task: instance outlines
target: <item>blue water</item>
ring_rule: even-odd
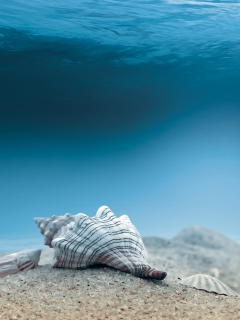
[[[83,212],[93,216],[99,206],[106,204],[118,215],[127,213],[143,235],[156,235],[169,238],[175,235],[184,228],[193,225],[201,225],[221,232],[239,242],[240,206],[239,193],[240,179],[240,1],[57,1],[3,0],[0,9],[0,251],[10,251],[22,248],[41,245],[41,238],[32,220],[36,216]]]
[[[226,59],[217,63],[217,68],[224,67],[227,59],[233,55],[237,57],[239,50],[240,30],[239,17],[240,1],[114,1],[48,1],[15,1],[2,1],[1,8],[0,25],[3,27],[26,31],[35,36],[39,35],[72,39],[83,39],[95,41],[100,45],[119,46],[116,56],[111,58],[117,63],[138,63],[152,60],[159,63],[166,61],[174,63],[174,59],[166,58],[171,54],[177,56],[174,58],[197,57],[210,58],[213,53],[219,51],[219,58]],[[21,43],[15,43],[12,48],[17,47]],[[4,37],[1,43],[4,47]],[[90,52],[90,56],[97,53]]]

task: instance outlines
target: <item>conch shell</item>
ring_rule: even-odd
[[[34,219],[45,239],[45,244],[54,248],[57,261],[53,266],[59,268],[82,269],[99,264],[110,266],[115,268],[132,274],[137,277],[150,278],[161,280],[165,278],[167,274],[152,267],[148,264],[146,251],[141,237],[127,215],[123,215],[117,218],[111,210],[106,206],[101,206],[94,217],[89,217],[81,212],[75,216],[68,214],[59,217],[55,216],[51,218],[36,218]]]

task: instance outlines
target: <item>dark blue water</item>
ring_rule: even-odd
[[[240,203],[238,195],[240,173],[240,1],[57,1],[3,0],[0,9],[0,205],[1,215],[0,234],[2,238],[2,250],[11,250],[17,246],[15,239],[8,247],[6,239],[15,236],[26,240],[23,235],[30,234],[33,244],[36,236],[32,220],[34,216],[82,212],[92,215],[103,204],[109,205],[117,214],[128,213],[142,234],[147,235],[172,236],[185,227],[196,224],[215,229],[239,241],[239,222]]]
[[[41,107],[35,108],[33,117],[46,118],[46,113],[55,112],[54,107],[43,107],[43,104],[49,104],[49,100],[58,105],[58,119],[66,116],[64,108],[70,108],[69,122],[73,121],[76,105],[80,100],[84,106],[88,104],[89,113],[97,115],[100,103],[104,120],[109,113],[108,120],[114,120],[114,125],[123,125],[127,112],[131,124],[147,116],[145,108],[147,103],[155,117],[159,110],[159,102],[164,108],[176,105],[190,103],[196,102],[196,95],[203,94],[197,92],[200,85],[205,85],[205,96],[219,103],[215,89],[221,96],[220,100],[231,98],[231,104],[239,101],[238,87],[240,62],[240,34],[239,11],[240,5],[238,1],[130,1],[70,1],[66,3],[62,1],[11,1],[1,3],[0,25],[1,39],[1,64],[3,107],[12,94],[4,87],[21,88],[21,92],[16,92],[14,99],[20,98],[19,104],[29,113],[31,108],[30,103],[41,103]],[[83,123],[91,125],[90,115],[83,113]],[[115,105],[120,118],[116,119],[113,105]],[[88,91],[95,91],[94,97]],[[226,92],[223,98],[223,87]],[[129,95],[125,102],[124,97]],[[111,105],[108,109],[105,105]]]
[[[225,103],[239,104],[240,33],[239,12],[240,5],[238,1],[100,1],[49,1],[15,1],[11,0],[2,2],[0,16],[1,92],[4,123],[8,122],[21,124],[23,120],[28,125],[32,122],[49,127],[49,122],[53,121],[57,126],[75,123],[79,107],[82,107],[80,126],[95,128],[100,123],[101,127],[109,126],[114,128],[140,126],[156,120],[157,126],[163,115],[170,109],[174,112],[190,106]],[[21,108],[22,112],[15,112],[13,108]]]

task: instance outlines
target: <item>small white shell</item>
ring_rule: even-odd
[[[212,274],[213,277],[218,278],[219,278],[219,269],[217,268],[211,268],[211,270],[210,270]]]
[[[180,281],[179,282],[184,285],[191,287],[193,287],[200,290],[204,290],[209,292],[213,292],[218,294],[222,294],[232,296],[237,296],[237,294],[225,284],[218,279],[215,278],[211,276],[203,274],[197,274],[192,276],[191,276]]]
[[[20,272],[21,271],[33,269],[37,267],[40,258],[41,250],[26,250],[3,256],[0,260],[0,277],[2,277]]]

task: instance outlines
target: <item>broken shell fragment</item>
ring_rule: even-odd
[[[40,258],[41,250],[24,250],[26,251],[22,251],[14,253],[4,256],[0,259],[0,277],[2,277],[20,272],[21,271],[33,269],[37,267]]]

